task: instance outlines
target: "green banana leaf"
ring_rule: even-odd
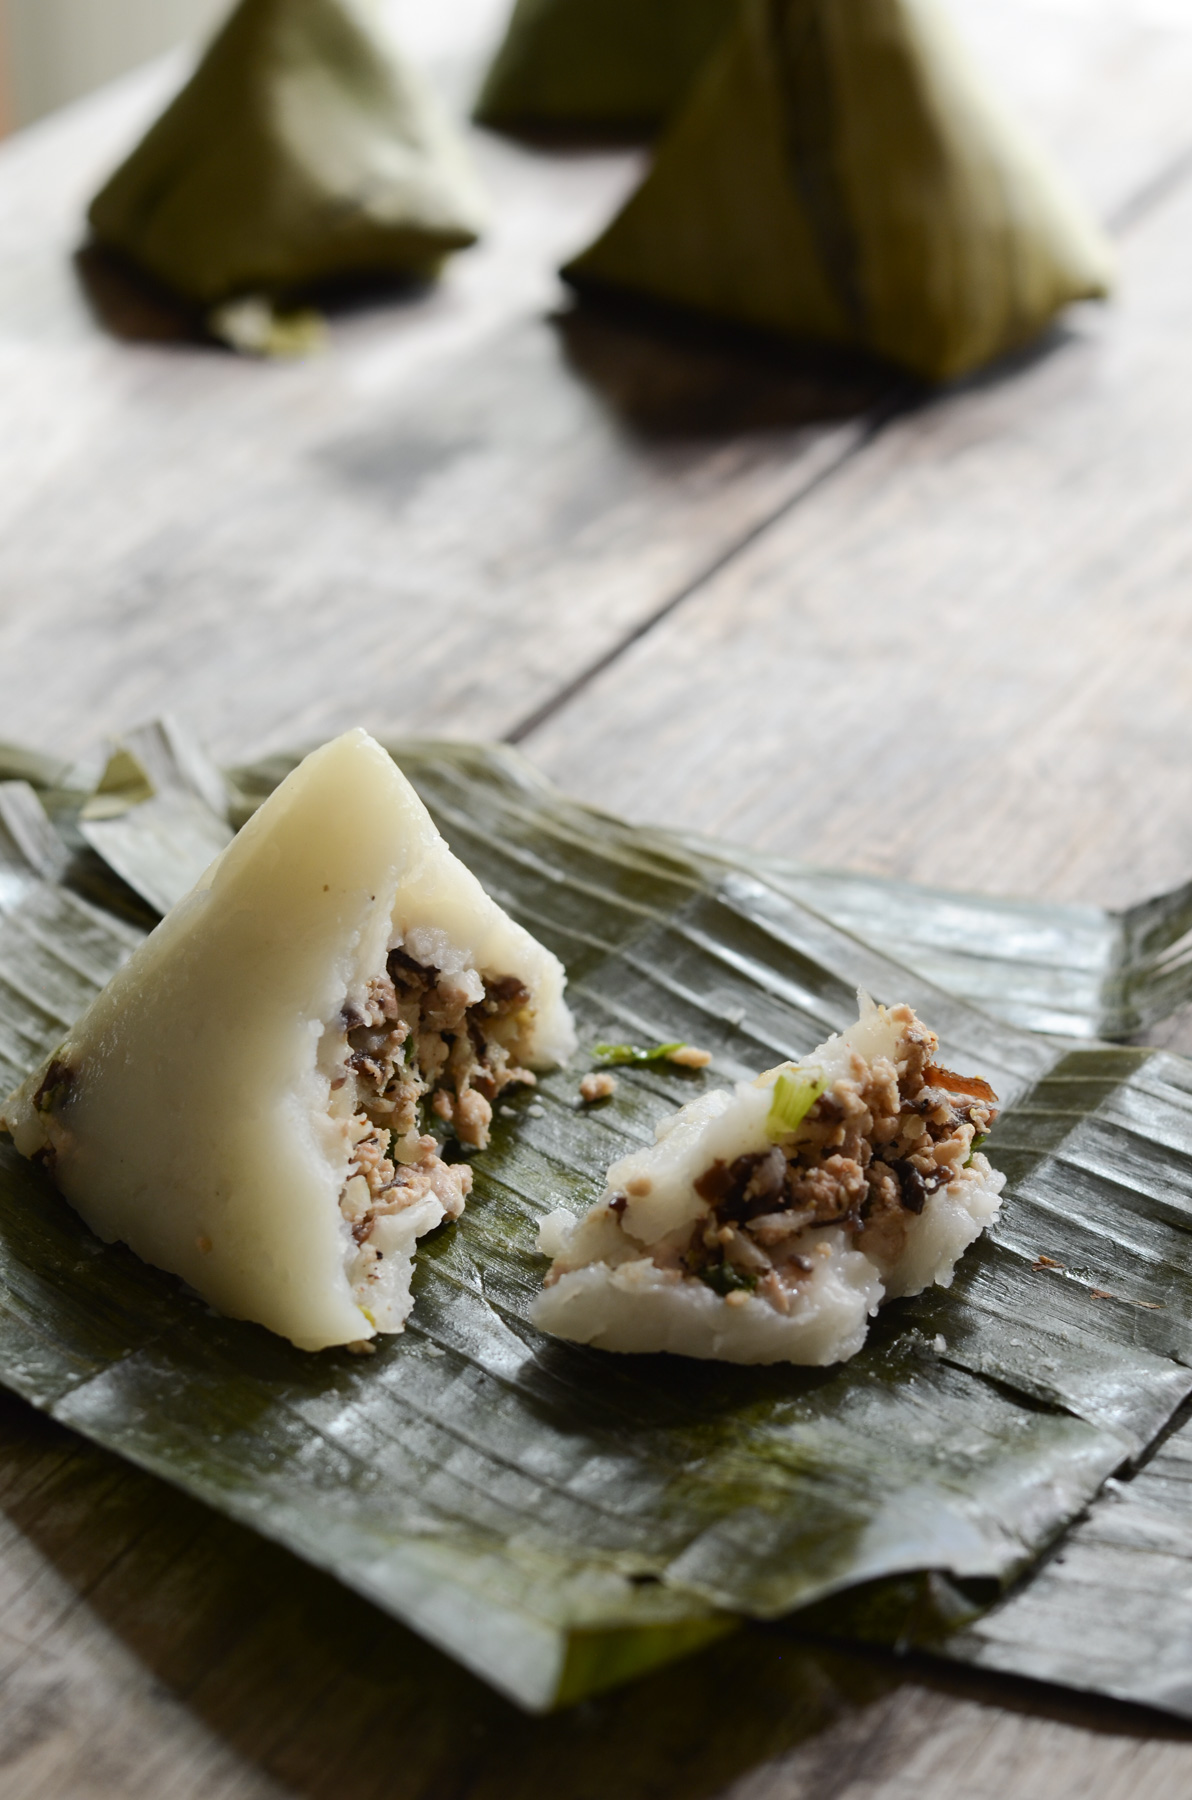
[[[88,215],[95,237],[186,300],[208,309],[241,296],[278,296],[344,276],[384,273],[423,279],[433,275],[448,254],[476,241],[484,211],[463,145],[426,87],[379,36],[367,0],[243,0],[210,45],[188,84],[93,201]],[[230,341],[270,349],[268,322],[230,311],[224,329]]]
[[[1117,1040],[1138,1037],[1192,999],[1192,883],[1124,910],[999,898],[939,889],[847,871],[828,870],[686,833],[638,828],[628,840],[621,825],[557,792],[519,753],[504,746],[465,747],[419,742],[403,746],[403,762],[417,784],[421,766],[463,756],[474,775],[510,800],[543,805],[581,841],[610,831],[635,858],[691,856],[703,865],[745,869],[926,978],[929,982],[1014,1025],[1055,1036]],[[265,763],[235,779],[223,777],[178,722],[168,719],[125,735],[112,751],[94,794],[77,786],[65,766],[0,743],[0,779],[30,779],[65,831],[85,838],[149,907],[162,913],[188,890],[227,837],[229,819],[238,825],[286,765]]]
[[[66,885],[79,872],[68,848],[53,830],[32,785],[18,780],[0,780],[0,1086],[6,1095],[51,1050],[139,942],[144,933],[119,912],[97,907],[86,896],[86,884]]]
[[[1139,1464],[1110,1479],[1088,1510],[996,1605],[937,1574],[872,1584],[845,1597],[842,1604],[811,1607],[790,1621],[798,1633],[928,1650],[940,1657],[1155,1707],[1192,1720],[1192,1420],[1186,1403]],[[1107,1110],[1155,1145],[1152,1153],[1127,1168],[1118,1161],[1118,1147],[1086,1122],[1078,1166],[1114,1180],[1127,1178],[1148,1196],[1146,1204],[1192,1225],[1188,1196],[1167,1179],[1173,1144],[1163,1089],[1186,1092],[1191,1070],[1186,1060],[1152,1057],[1129,1099],[1119,1089]],[[1065,1285],[1081,1278],[1079,1260],[1106,1221],[1092,1209],[1080,1220],[1086,1238],[1058,1246],[1045,1272],[1060,1292],[1050,1302],[1062,1314]],[[998,1160],[1007,1168],[1019,1161],[1018,1192],[1043,1180],[1055,1195],[1063,1180],[1037,1163],[1035,1146],[1002,1140]],[[1074,1068],[1061,1063],[1032,1099],[1059,1105]],[[1141,1281],[1133,1295],[1162,1292],[1141,1236],[1133,1241]],[[1061,1156],[1061,1168],[1073,1154],[1071,1140]],[[1077,1071],[1087,1057],[1077,1052]]]
[[[1105,294],[1113,274],[1109,245],[1040,151],[1004,112],[957,39],[939,0],[742,0],[734,27],[711,58],[664,137],[644,183],[598,240],[565,268],[563,277],[582,290],[626,292],[767,332],[859,349],[899,364],[928,381],[952,380],[1036,338],[1067,303]]]
[[[731,24],[737,0],[516,0],[505,36],[484,81],[474,112],[479,123],[514,132],[546,132],[628,139],[651,137],[685,96],[701,66]]]
[[[336,1574],[531,1710],[545,1710],[624,1680],[728,1631],[742,1618],[778,1619],[815,1602],[848,1622],[848,1590],[932,1570],[956,1584],[1008,1585],[1030,1568],[1113,1475],[1141,1458],[1192,1390],[1192,1068],[1175,1056],[1044,1039],[988,1017],[924,982],[728,857],[710,861],[559,799],[514,756],[468,747],[394,745],[452,844],[494,893],[567,961],[582,1042],[689,1040],[714,1053],[706,1075],[654,1066],[622,1071],[615,1100],[595,1114],[576,1104],[581,1061],[515,1102],[474,1164],[476,1197],[462,1221],[425,1244],[411,1329],[370,1358],[305,1355],[256,1328],[217,1318],[176,1282],[94,1238],[33,1168],[0,1144],[0,1374],[7,1386],[62,1421]],[[524,1321],[545,1265],[533,1248],[536,1218],[555,1205],[587,1206],[610,1158],[647,1139],[662,1113],[705,1088],[805,1050],[853,1014],[856,984],[884,999],[909,998],[938,1027],[949,1060],[988,1075],[1008,1104],[990,1151],[1011,1177],[1003,1224],[964,1261],[953,1288],[885,1309],[860,1357],[835,1370],[744,1369],[612,1356],[542,1339]],[[25,1072],[137,939],[128,909],[129,839],[108,912],[77,893],[77,832],[96,797],[49,768],[39,791],[61,843],[54,846],[25,779],[20,827],[7,833],[0,899],[0,1006],[10,1070]],[[285,758],[234,772],[231,802],[241,817],[291,766]],[[105,788],[141,811],[170,783],[145,777],[109,763]]]
[[[77,815],[77,833],[123,881],[157,913],[164,914],[194,883],[235,834],[227,818],[229,798],[225,779],[180,725],[170,717],[128,733],[110,753],[97,786],[85,799]]]
[[[733,848],[730,859],[923,975],[926,979],[1013,1024],[1054,1035],[1115,1040],[1138,1038],[1192,999],[1192,883],[1122,910],[969,894],[851,872],[822,869],[758,851]],[[724,858],[725,846],[686,832],[676,839],[704,860]]]
[[[1184,1423],[1129,1480],[1111,1480],[1084,1520],[1072,1529],[1030,1581],[948,1643],[951,1658],[1149,1705],[1192,1719],[1192,1598],[1188,1576],[1192,1567],[1192,1427]]]

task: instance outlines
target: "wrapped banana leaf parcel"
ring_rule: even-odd
[[[988,89],[936,0],[742,0],[733,29],[712,57],[659,147],[646,181],[600,238],[562,271],[579,290],[627,293],[786,337],[859,349],[891,361],[932,382],[957,378],[1031,342],[1071,303],[1107,294],[1113,257],[1100,231],[1041,152]]]
[[[384,275],[424,280],[435,276],[448,254],[473,244],[482,228],[484,207],[462,142],[421,78],[402,61],[381,31],[376,0],[242,0],[205,53],[191,79],[91,204],[88,219],[97,242],[123,255],[179,297],[208,312],[238,302],[282,299],[345,277]],[[239,314],[228,314],[229,335],[235,337]],[[239,327],[251,332],[252,313],[244,312]]]
[[[474,747],[392,745],[420,801],[357,739],[306,763],[283,757],[237,772],[221,821],[257,819],[150,939],[129,919],[129,890],[167,895],[171,830],[181,826],[177,871],[194,865],[194,810],[164,804],[183,788],[221,812],[206,770],[161,732],[85,785],[25,755],[0,784],[0,1043],[6,1088],[46,1070],[16,1129],[42,1131],[70,1190],[109,1120],[97,1115],[71,1144],[70,1075],[51,1077],[54,1046],[77,1035],[136,1128],[137,1068],[153,1092],[129,1161],[143,1183],[151,1139],[178,1150],[162,1111],[205,1105],[222,1082],[229,1135],[188,1117],[179,1128],[207,1166],[255,1156],[272,1215],[274,1288],[302,1248],[278,1198],[290,1179],[308,1185],[333,1125],[346,1036],[359,1095],[382,1059],[414,1040],[423,1078],[436,1029],[401,1036],[380,970],[403,893],[433,901],[436,917],[403,915],[397,968],[433,1011],[448,974],[488,1039],[511,1047],[529,1008],[556,1009],[560,964],[581,1045],[613,1047],[618,1087],[593,1105],[580,1091],[588,1054],[506,1085],[483,1132],[464,1142],[456,1103],[483,1078],[428,1084],[426,1171],[467,1198],[420,1235],[407,1296],[412,1309],[368,1342],[305,1351],[95,1234],[16,1145],[0,1140],[0,1378],[54,1417],[289,1547],[407,1622],[526,1707],[543,1710],[625,1680],[752,1619],[776,1620],[816,1601],[846,1631],[852,1590],[946,1576],[955,1626],[1034,1565],[1114,1474],[1127,1479],[1192,1390],[1192,1069],[1175,1055],[1044,1038],[987,1017],[874,950],[747,868],[569,805],[511,756]],[[929,1023],[940,1041],[932,1088],[957,1071],[972,1099],[996,1090],[1003,1109],[968,1183],[989,1228],[961,1254],[949,1287],[899,1279],[851,1360],[811,1369],[610,1353],[534,1329],[550,1261],[536,1243],[552,1212],[588,1217],[618,1163],[631,1179],[679,1154],[680,1113],[752,1146],[777,1105],[790,1132],[812,1116],[829,1037],[856,1030],[856,987]],[[366,823],[306,895],[269,871],[284,853],[323,870],[327,848],[286,823],[302,796],[359,763],[363,786],[353,809],[327,803],[330,838],[356,816]],[[246,1000],[233,1069],[190,1029],[206,998],[198,956],[232,935],[244,969],[222,989]],[[172,1095],[130,1013],[113,1016],[122,992],[159,1037],[166,1074],[191,1056],[212,1061],[209,1084]],[[239,900],[262,879],[280,928],[245,959]],[[469,974],[489,968],[476,928],[487,919],[518,988],[480,994]],[[200,1278],[231,1219],[190,1214],[186,1258]],[[146,1233],[184,1216],[185,1158],[177,1183],[140,1196]],[[872,1078],[905,1026],[896,1009],[866,1025]],[[108,893],[78,885],[107,849],[121,862]],[[106,1236],[129,1197],[115,1180],[94,1217]],[[744,1289],[710,1271],[709,1291],[745,1317]],[[292,978],[306,1024],[277,1025]],[[240,1052],[269,1037],[292,1071]],[[908,1089],[896,1128],[939,1098]],[[1110,1685],[1113,1634],[1102,1631],[1097,1683]],[[778,1063],[785,1073],[757,1095],[738,1086]],[[380,840],[392,829],[402,841],[399,879]]]
[[[516,0],[505,36],[488,71],[474,110],[477,121],[485,125],[512,132],[633,140],[653,137],[687,94],[699,70],[732,21],[738,0]]]

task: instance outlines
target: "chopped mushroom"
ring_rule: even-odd
[[[728,1090],[711,1089],[658,1124],[654,1144],[634,1150],[608,1168],[605,1194],[580,1218],[561,1208],[541,1222],[538,1247],[552,1260],[530,1318],[535,1325],[565,1339],[630,1353],[670,1352],[720,1360],[828,1364],[855,1355],[881,1302],[949,1283],[958,1259],[998,1214],[1004,1179],[979,1151],[996,1112],[996,1097],[983,1079],[953,1073],[932,1061],[938,1040],[906,1004],[880,1008],[862,994],[858,1022],[796,1063],[788,1063]]]
[[[473,970],[448,976],[397,948],[389,952],[386,974],[373,980],[361,1009],[348,1009],[342,1017],[348,1063],[357,1076],[360,1112],[349,1124],[353,1157],[339,1206],[358,1247],[355,1274],[361,1280],[385,1257],[383,1219],[418,1205],[433,1192],[449,1218],[459,1217],[471,1187],[471,1169],[442,1161],[435,1139],[420,1130],[420,1104],[453,1128],[461,1143],[478,1149],[487,1145],[494,1099],[512,1084],[534,1085],[535,1075],[515,1063],[507,1046],[516,1037],[518,1012],[530,1001],[527,989],[515,976],[486,981]]]
[[[932,1192],[964,1178],[976,1140],[987,1134],[996,1115],[994,1091],[980,1078],[959,1076],[932,1063],[936,1039],[904,1005],[889,1014],[903,1032],[898,1066],[883,1056],[870,1063],[853,1051],[850,1070],[816,1098],[793,1134],[779,1146],[711,1165],[695,1182],[695,1190],[709,1207],[708,1226],[694,1234],[684,1256],[688,1270],[713,1286],[723,1285],[726,1265],[748,1278],[773,1270],[778,1283],[795,1289],[806,1275],[803,1236],[805,1230],[840,1225],[856,1241],[893,1252],[904,1235],[908,1218],[921,1215]],[[775,1305],[779,1288],[767,1279],[759,1290]]]

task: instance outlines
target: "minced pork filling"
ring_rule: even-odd
[[[727,1164],[717,1160],[694,1184],[708,1208],[679,1257],[681,1268],[723,1294],[748,1289],[786,1313],[802,1281],[814,1268],[807,1234],[818,1228],[842,1227],[861,1250],[892,1258],[901,1252],[909,1222],[938,1188],[984,1179],[985,1169],[971,1166],[971,1157],[996,1118],[996,1096],[985,1080],[956,1074],[933,1063],[938,1041],[906,1005],[891,1009],[891,1017],[903,1028],[896,1058],[878,1057],[871,1064],[854,1051],[850,1071],[819,1097],[792,1137]]]
[[[449,975],[419,962],[400,947],[389,952],[385,974],[371,981],[361,1008],[346,1007],[341,1020],[348,1053],[347,1062],[356,1078],[359,1110],[351,1124],[351,1160],[340,1204],[359,1248],[367,1247],[379,1219],[413,1206],[433,1192],[449,1218],[459,1217],[471,1188],[472,1173],[465,1163],[445,1163],[437,1139],[424,1129],[426,1108],[451,1127],[462,1144],[482,1149],[488,1142],[494,1100],[510,1084],[535,1084],[535,1075],[517,1064],[512,1050],[524,1028],[530,990],[513,975],[487,981],[472,969]]]

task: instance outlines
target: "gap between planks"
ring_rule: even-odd
[[[665,599],[659,607],[625,633],[621,638],[506,733],[503,742],[518,746],[541,726],[558,715],[578,695],[697,593],[806,499],[816,493],[879,434],[889,420],[912,404],[915,391],[909,383],[901,383],[871,411],[858,433],[826,467],[816,472],[806,483],[719,553],[698,574]]]
[[[565,711],[569,704],[764,537],[814,495],[819,493],[872,446],[889,424],[919,403],[922,390],[914,381],[902,380],[872,409],[857,436],[826,466],[722,551],[659,606],[510,729],[501,740],[516,747],[525,743],[536,731]],[[1104,223],[1112,237],[1124,239],[1179,192],[1192,175],[1192,144],[1188,144],[1112,211]]]

